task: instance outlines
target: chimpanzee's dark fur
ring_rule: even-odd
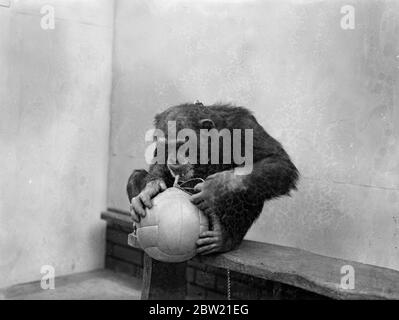
[[[173,120],[177,122],[177,132],[184,128],[190,128],[199,133],[201,126],[198,120],[205,119],[212,119],[217,130],[228,128],[232,133],[232,129],[253,129],[253,171],[241,180],[245,188],[232,191],[227,186],[229,182],[219,183],[213,200],[214,210],[226,232],[232,241],[231,249],[239,244],[252,224],[261,212],[265,201],[270,199],[289,194],[290,190],[295,189],[299,174],[295,166],[279,142],[272,137],[260,126],[251,112],[244,108],[227,105],[219,105],[205,106],[198,104],[184,104],[172,107],[155,116],[155,127],[162,130],[167,135],[167,122]],[[173,179],[166,165],[160,164],[152,164],[148,173],[143,170],[137,170],[131,175],[127,186],[129,201],[141,191],[149,181],[160,178],[164,179],[168,187],[173,186]],[[193,164],[194,176],[206,179],[209,175],[227,170],[231,170],[237,165],[232,164]]]

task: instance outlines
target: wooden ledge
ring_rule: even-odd
[[[133,225],[131,217],[130,219],[130,215],[128,212],[115,209],[108,209],[108,210],[101,213],[101,219],[102,219],[110,223],[124,227],[130,229],[128,230],[133,230]]]
[[[260,278],[286,284],[335,299],[399,299],[399,271],[321,255],[300,249],[272,244],[244,240],[238,249],[225,253],[216,255],[194,257],[194,261],[210,266],[227,269]],[[340,286],[342,274],[340,269],[347,264],[353,267],[355,272],[355,289],[344,289]],[[111,216],[107,212],[107,219],[121,219],[120,223],[126,223],[128,218],[114,212]],[[132,247],[140,248],[134,236],[129,235],[128,242]]]
[[[205,264],[228,269],[261,278],[291,285],[335,299],[399,299],[399,272],[394,270],[320,255],[300,249],[259,242],[244,240],[238,249],[220,255],[194,258]],[[345,265],[351,265],[355,272],[355,289],[341,289],[341,268]]]

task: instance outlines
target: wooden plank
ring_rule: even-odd
[[[133,222],[130,216],[127,214],[123,212],[109,211],[105,211],[101,213],[101,218],[105,220],[121,224],[127,224],[131,225],[134,223]]]
[[[153,259],[144,252],[143,283],[141,299],[144,300],[185,300],[187,287],[186,284],[186,270],[187,264],[186,262],[180,263],[164,263]],[[131,233],[128,237],[128,244],[133,247],[140,248],[137,238]]]
[[[101,219],[105,220],[108,223],[118,225],[128,229],[131,230],[133,229],[133,222],[130,216],[130,215],[121,212],[111,211],[105,211],[101,213]]]
[[[143,282],[141,298],[143,300],[183,300],[186,296],[186,269],[187,263],[164,263],[153,259],[144,253]],[[107,223],[116,224],[125,227],[132,227],[132,221],[128,213],[116,210],[110,210],[101,213],[101,218],[107,221]],[[128,237],[127,242],[131,247],[140,248],[136,237],[131,233]]]
[[[195,257],[193,261],[220,268],[225,268],[245,274],[290,285],[336,299],[399,299],[399,271],[381,267],[321,255],[300,249],[272,244],[244,240],[238,249],[222,254],[207,256]],[[341,268],[345,265],[353,266],[355,273],[355,289],[341,289]],[[128,238],[129,245],[139,248],[137,240],[130,234]]]
[[[261,278],[287,284],[336,299],[399,299],[399,272],[395,270],[316,254],[300,249],[252,241],[244,240],[238,249],[220,255],[195,257],[194,261],[215,267],[223,268]],[[351,265],[355,272],[355,289],[344,289],[340,287],[341,277],[341,268],[345,265]],[[138,246],[134,241],[130,240],[129,245]]]
[[[265,279],[287,284],[336,299],[399,299],[399,272],[394,270],[360,263],[352,261],[339,259],[316,254],[300,249],[245,240],[238,249],[220,255],[194,258],[207,265],[224,268]],[[341,289],[341,267],[345,265],[351,265],[355,272],[355,289]]]
[[[143,285],[141,299],[144,300],[184,300],[186,296],[186,262],[182,263],[164,263],[153,259],[146,254],[144,254]]]

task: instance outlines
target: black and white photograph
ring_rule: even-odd
[[[255,312],[249,301],[270,300],[399,300],[399,0],[0,0],[0,300],[131,300],[136,309],[142,304],[145,317],[166,316],[174,318],[218,316],[244,316]],[[269,302],[262,302],[265,311]]]

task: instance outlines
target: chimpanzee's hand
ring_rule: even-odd
[[[196,242],[198,247],[197,250],[197,254],[207,255],[208,254],[227,251],[231,249],[231,242],[223,228],[218,217],[214,213],[209,216],[213,230],[202,232],[200,235],[200,239]]]
[[[156,179],[158,180],[149,181],[139,195],[131,199],[130,210],[131,215],[132,219],[136,222],[140,222],[141,217],[145,217],[146,213],[144,208],[152,208],[152,203],[151,199],[155,197],[158,194],[163,191],[167,189],[165,182],[161,179]]]
[[[239,191],[244,191],[245,187],[243,181],[243,176],[235,175],[233,171],[223,171],[209,176],[204,182],[197,184],[193,189],[199,192],[191,196],[191,201],[201,210],[208,215],[216,213],[215,210],[220,202],[229,197],[233,193]]]
[[[232,240],[226,232],[221,224],[216,212],[217,206],[230,195],[235,192],[245,190],[242,176],[235,175],[233,171],[223,171],[210,176],[202,183],[197,184],[194,189],[200,192],[191,196],[191,201],[208,216],[213,227],[211,231],[207,231],[201,234],[200,238],[197,242],[198,248],[197,253],[201,254],[205,254],[228,251],[232,249]]]

